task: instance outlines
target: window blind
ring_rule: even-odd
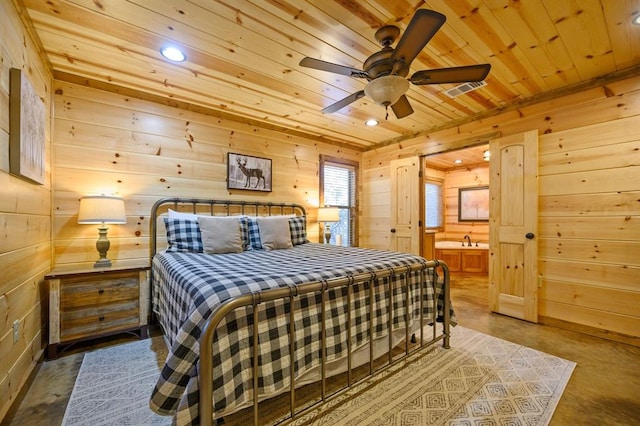
[[[336,239],[339,234],[343,245],[351,246],[355,240],[355,222],[356,192],[356,170],[353,166],[328,162],[323,162],[323,184],[324,206],[338,207],[340,210],[340,222],[331,224],[332,242],[337,243]]]
[[[442,183],[432,182],[427,182],[425,185],[425,227],[429,229],[438,228],[443,228],[443,210],[442,187]]]

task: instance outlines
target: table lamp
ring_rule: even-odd
[[[339,222],[339,208],[335,207],[318,207],[317,221],[323,223],[324,233],[323,232],[324,240],[324,244],[328,244],[331,238],[331,231],[328,222]]]
[[[78,218],[78,224],[98,224],[99,237],[96,243],[96,247],[100,257],[94,264],[94,268],[111,267],[111,262],[107,257],[107,253],[110,247],[110,243],[107,237],[108,228],[105,224],[126,224],[126,218],[124,200],[120,197],[100,195],[101,196],[87,196],[81,197]]]

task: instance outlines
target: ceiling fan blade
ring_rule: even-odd
[[[414,15],[411,20],[393,52],[390,59],[392,63],[398,61],[403,64],[396,68],[406,67],[408,69],[411,63],[436,33],[446,20],[445,16],[437,12],[426,9],[419,9]],[[393,69],[397,72],[395,65]]]
[[[322,109],[321,113],[332,113],[337,111],[345,107],[359,99],[365,96],[364,91],[358,91],[337,102]]]
[[[399,99],[395,104],[391,105],[391,107],[395,115],[399,119],[405,117],[413,113],[414,111],[410,104],[406,95],[402,95]]]
[[[368,74],[364,71],[353,68],[332,63],[312,58],[306,57],[300,61],[299,65],[304,67],[345,75],[352,77],[367,78]]]
[[[453,83],[474,82],[484,80],[488,74],[491,68],[490,64],[475,65],[427,70],[416,71],[410,78],[410,82],[417,85],[434,84]]]

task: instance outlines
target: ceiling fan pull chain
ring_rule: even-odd
[[[389,121],[388,120],[388,105],[386,105],[385,108],[385,120]]]

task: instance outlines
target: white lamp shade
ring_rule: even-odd
[[[407,79],[403,77],[392,75],[394,76],[383,76],[375,79],[368,83],[364,90],[366,95],[382,106],[389,106],[395,104],[403,94],[404,95],[409,88],[409,83]]]
[[[85,196],[80,199],[80,205],[78,219],[78,224],[99,224],[103,223],[112,224],[126,224],[126,216],[124,202],[123,198],[112,196],[103,196]]]
[[[322,207],[318,208],[318,212],[317,221],[320,222],[339,222],[340,218],[339,217],[339,208],[335,207]]]

